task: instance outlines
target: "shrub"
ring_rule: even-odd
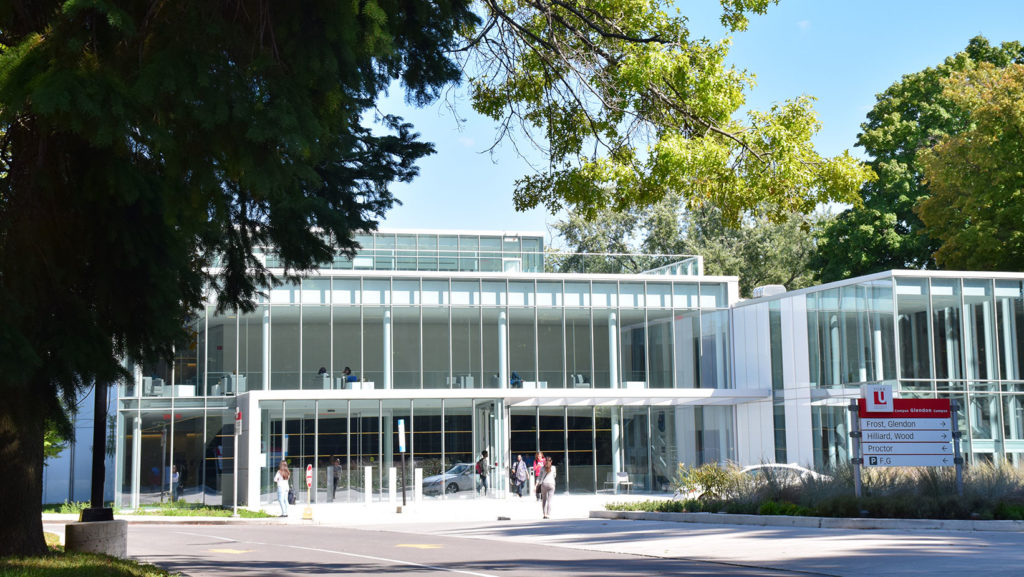
[[[710,463],[695,467],[690,467],[680,463],[675,480],[671,484],[676,493],[696,495],[698,499],[707,500],[720,499],[734,492],[739,481],[740,474],[738,468],[734,466],[723,467],[715,463]]]

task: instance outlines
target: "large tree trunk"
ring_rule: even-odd
[[[0,384],[0,462],[4,470],[0,474],[0,556],[15,555],[39,555],[47,552],[42,526],[41,514],[44,424],[44,405],[38,397],[49,389],[44,385],[11,387]]]

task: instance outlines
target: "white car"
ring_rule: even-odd
[[[473,491],[476,483],[475,463],[460,463],[455,465],[445,473],[428,477],[423,480],[423,495],[439,495],[443,492],[450,495],[463,491]]]
[[[763,464],[749,466],[742,468],[741,473],[755,477],[775,479],[784,484],[792,484],[797,482],[814,481],[831,481],[832,477],[817,472],[794,463],[787,464],[783,463],[761,463]]]

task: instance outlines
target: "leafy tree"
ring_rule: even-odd
[[[848,200],[866,174],[851,157],[821,158],[809,143],[818,125],[807,97],[783,104],[766,113],[751,112],[743,124],[734,118],[752,76],[724,66],[728,43],[691,38],[682,16],[667,16],[665,0],[595,2],[464,0],[290,3],[265,0],[105,0],[13,0],[0,4],[0,256],[0,429],[0,458],[9,468],[0,485],[0,554],[44,551],[39,510],[45,418],[62,419],[61,404],[93,381],[104,386],[125,375],[118,360],[165,358],[208,291],[222,309],[251,310],[257,290],[280,280],[261,264],[253,248],[273,247],[289,278],[354,247],[353,231],[372,229],[394,201],[387,185],[416,176],[415,161],[433,151],[400,119],[375,109],[377,97],[397,80],[413,104],[429,103],[468,69],[475,108],[503,122],[499,137],[509,135],[516,120],[547,144],[551,170],[521,180],[518,207],[567,204],[590,212],[605,204],[622,209],[651,205],[668,190],[685,191],[687,205],[721,205],[727,219],[768,200],[781,211],[808,210],[821,201]],[[723,23],[742,31],[748,13],[763,13],[773,0],[723,0]]]
[[[62,405],[93,381],[103,386],[125,375],[119,359],[164,359],[208,289],[223,309],[251,310],[255,291],[275,280],[252,253],[255,246],[274,246],[287,271],[300,271],[332,258],[335,248],[353,251],[352,231],[371,229],[393,202],[387,184],[415,176],[415,160],[433,151],[398,118],[378,114],[379,129],[363,125],[379,94],[399,79],[411,100],[426,103],[462,74],[448,55],[457,46],[457,32],[477,22],[466,0],[424,2],[294,3],[243,0],[158,2],[14,1],[0,4],[0,269],[0,460],[6,467],[0,486],[0,555],[44,553],[40,512],[45,421],[64,419]],[[209,269],[217,255],[220,269]]]
[[[877,103],[861,126],[858,142],[872,159],[869,163],[878,178],[865,184],[860,191],[862,203],[841,213],[823,232],[813,266],[825,282],[892,269],[936,268],[933,254],[939,245],[937,238],[927,229],[914,211],[914,207],[932,193],[924,180],[918,154],[944,136],[960,133],[968,127],[967,117],[959,105],[944,94],[942,81],[955,73],[970,69],[977,63],[986,62],[998,67],[1024,61],[1024,49],[1019,42],[1008,42],[996,47],[980,36],[970,40],[965,50],[946,59],[942,64],[905,76],[877,96]]]
[[[716,42],[691,36],[684,16],[666,14],[673,6],[665,0],[610,1],[606,0],[482,0],[485,23],[470,41],[465,57],[474,109],[499,123],[498,141],[521,130],[545,151],[548,167],[518,180],[514,199],[518,210],[544,205],[553,213],[565,208],[590,217],[605,206],[621,211],[653,205],[669,191],[683,196],[687,207],[718,206],[726,220],[737,222],[744,211],[771,206],[770,216],[783,219],[789,212],[810,213],[822,202],[852,202],[857,189],[870,173],[847,153],[828,159],[815,152],[810,139],[821,127],[806,96],[776,105],[766,112],[751,111],[739,118],[745,92],[753,83],[753,76],[725,64],[730,40]],[[723,0],[722,24],[734,32],[747,28],[747,13],[764,13],[773,0]]]
[[[741,296],[749,297],[755,287],[767,284],[780,284],[791,290],[809,286],[813,281],[813,272],[809,264],[815,249],[814,236],[808,231],[821,226],[823,218],[791,214],[784,220],[777,222],[769,218],[766,211],[748,213],[737,226],[722,217],[722,212],[712,206],[687,212],[679,195],[670,195],[652,207],[623,213],[608,209],[601,211],[592,219],[573,212],[553,227],[574,254],[547,259],[555,264],[552,270],[639,273],[680,259],[662,255],[699,255],[704,257],[705,274],[738,276]],[[611,258],[592,257],[592,253],[625,253],[631,255]]]
[[[919,153],[919,162],[932,195],[921,202],[917,211],[930,234],[941,243],[934,256],[938,264],[946,268],[1024,271],[1024,231],[1020,228],[1024,220],[1024,64],[1015,64],[1001,68],[985,62],[952,75],[942,82],[943,96],[962,110],[970,125],[959,133],[946,136],[931,148]]]

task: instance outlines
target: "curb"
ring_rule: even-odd
[[[892,519],[801,517],[792,516],[708,513],[681,513],[626,511],[591,511],[589,515],[590,519],[640,520],[704,524],[720,524],[754,526],[867,530],[935,530],[958,531],[1024,532],[1024,521],[1002,520],[985,521],[977,520]]]
[[[287,520],[273,517],[269,518],[249,518],[173,516],[137,515],[115,515],[114,520],[124,521],[130,525],[161,524],[206,525],[279,525],[287,524]],[[42,514],[42,523],[62,524],[75,523],[79,522],[79,516],[72,514]]]

